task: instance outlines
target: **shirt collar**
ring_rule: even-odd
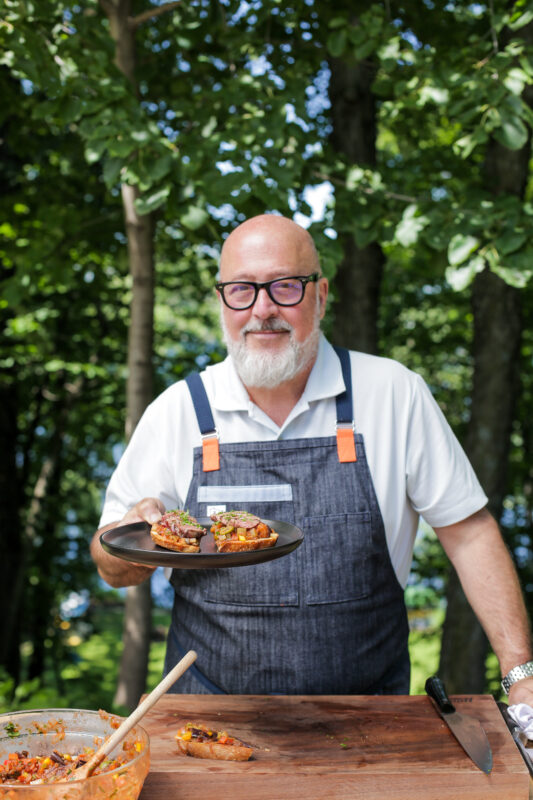
[[[343,392],[345,388],[340,362],[332,346],[321,332],[316,360],[312,369],[302,396],[297,404],[301,411],[312,402],[334,397]],[[245,411],[250,409],[250,401],[247,392],[238,375],[232,357],[228,356],[221,364],[213,368],[207,368],[217,370],[216,378],[213,382],[214,390],[213,407],[221,411]]]

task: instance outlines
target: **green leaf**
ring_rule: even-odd
[[[101,140],[87,145],[85,149],[85,155],[86,161],[90,164],[95,163],[100,160],[102,156],[106,149],[107,143],[105,140]]]
[[[512,16],[508,23],[508,27],[513,30],[517,30],[527,25],[533,21],[533,10],[526,10],[524,13],[517,15]]]
[[[354,238],[357,246],[359,249],[363,249],[373,242],[379,240],[380,230],[378,225],[374,225],[366,229],[356,227],[353,231]]]
[[[512,150],[519,150],[525,145],[528,139],[528,131],[521,119],[517,116],[506,115],[502,121],[501,127],[494,129],[493,134],[494,138],[502,145]]]
[[[508,72],[503,81],[505,87],[515,95],[519,97],[528,81],[528,76],[523,69],[513,68]]]
[[[139,198],[135,201],[135,204],[137,211],[141,216],[152,212],[164,204],[171,190],[171,185],[167,184],[162,188],[150,195]]]
[[[516,288],[524,288],[528,283],[533,273],[532,270],[525,271],[507,266],[501,265],[491,266],[491,270],[505,281],[505,283]]]
[[[346,18],[342,17],[336,17],[332,19],[331,19],[327,26],[331,29],[342,27],[347,25],[347,21]]]
[[[461,158],[466,159],[479,144],[483,144],[488,140],[488,135],[482,127],[478,126],[473,132],[472,134],[467,134],[456,141],[453,145],[453,151],[461,157]]]
[[[346,30],[340,30],[333,33],[328,37],[326,45],[328,51],[334,58],[338,58],[342,56],[345,50],[347,41]]]
[[[105,160],[103,171],[103,175],[104,181],[108,187],[114,186],[118,179],[123,162],[123,160],[119,158],[109,158]]]
[[[418,208],[416,204],[410,204],[405,210],[395,232],[395,238],[402,246],[407,247],[417,242],[420,233],[428,223],[428,218],[423,215],[417,215]]]
[[[202,127],[201,132],[202,137],[209,138],[215,129],[217,124],[217,117],[211,116],[206,124]]]
[[[181,223],[191,230],[196,230],[202,226],[209,219],[209,215],[203,208],[196,206],[190,206],[187,210],[185,214],[181,216]]]
[[[104,139],[104,145],[107,145],[111,156],[123,158],[127,156],[137,148],[137,144],[129,139],[122,138],[113,138],[108,139],[107,143]],[[97,142],[92,147],[98,147]]]
[[[517,232],[510,230],[505,232],[502,236],[498,237],[494,242],[495,247],[501,252],[499,253],[506,255],[514,252],[520,248],[527,240],[527,235],[522,232]]]
[[[357,60],[363,60],[372,54],[377,48],[377,40],[370,38],[360,46],[356,47],[355,52],[354,50]]]
[[[478,239],[472,235],[456,234],[450,241],[448,248],[448,261],[451,266],[456,266],[466,261],[473,252],[478,248],[480,243]]]
[[[456,291],[462,291],[469,285],[474,278],[476,274],[482,272],[486,265],[485,260],[480,256],[474,256],[468,263],[461,267],[449,266],[445,271],[445,275],[446,279],[452,288]]]
[[[173,161],[173,154],[168,151],[150,165],[150,175],[154,183],[155,182],[162,179],[171,170]]]

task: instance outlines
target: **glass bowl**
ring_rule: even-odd
[[[27,751],[29,756],[49,755],[55,750],[73,755],[83,752],[85,748],[96,749],[116,728],[120,718],[94,711],[62,709],[30,710],[0,715],[0,763],[4,762],[9,753]],[[0,800],[91,800],[112,798],[112,800],[137,800],[150,766],[149,736],[144,729],[137,725],[115,748],[107,758],[113,758],[123,754],[125,747],[132,755],[131,759],[116,768],[93,775],[84,780],[35,784],[0,784]]]

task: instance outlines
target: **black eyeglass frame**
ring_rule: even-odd
[[[241,281],[219,282],[215,284],[215,288],[219,291],[226,306],[232,310],[245,310],[253,306],[257,299],[260,289],[265,289],[270,299],[277,305],[284,307],[291,307],[297,305],[303,301],[307,284],[311,282],[316,283],[322,276],[317,272],[307,276],[284,276],[265,282],[260,283],[249,281]],[[272,294],[271,289],[272,284],[285,280],[297,280],[301,282],[302,288],[302,293],[300,299],[294,302],[286,303],[279,302]],[[254,291],[254,295],[252,300],[248,305],[236,307],[230,305],[225,296],[224,289],[232,285],[244,285],[253,287]]]

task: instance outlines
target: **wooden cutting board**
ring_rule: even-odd
[[[349,800],[382,800],[390,798],[394,800],[486,800],[490,797],[508,800],[527,800],[529,793],[529,773],[491,695],[452,697],[458,712],[474,716],[482,723],[492,748],[494,765],[489,777],[472,764],[426,696],[286,696],[164,695],[140,723],[149,732],[151,743],[151,769],[141,794],[141,800],[287,800],[291,798]],[[198,759],[182,755],[175,744],[174,734],[185,721],[202,722],[215,729],[224,729],[255,747],[253,759],[244,763]]]

